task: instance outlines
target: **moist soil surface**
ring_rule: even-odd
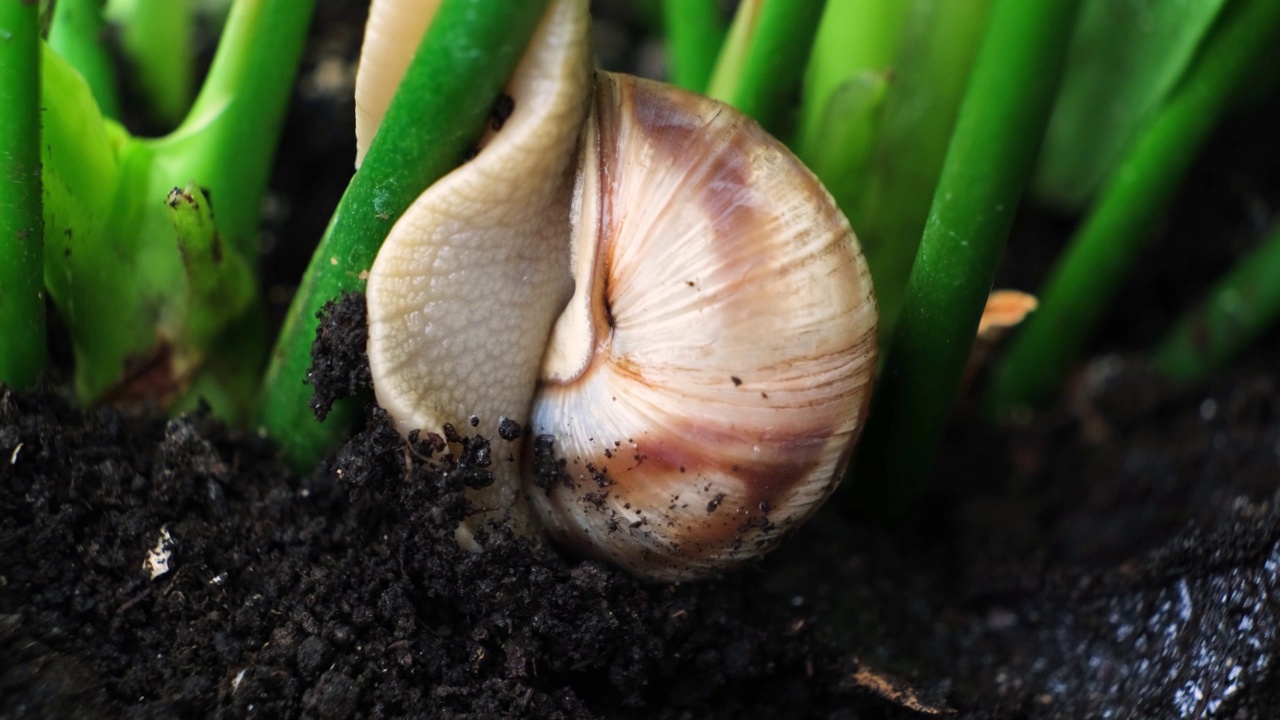
[[[1220,130],[1135,277],[1128,283],[1086,361],[1055,405],[1010,427],[992,428],[961,407],[942,450],[930,489],[911,517],[889,525],[855,511],[843,493],[769,557],[719,579],[678,585],[644,584],[601,564],[562,555],[498,531],[481,537],[481,555],[458,549],[453,528],[467,512],[463,489],[483,480],[485,450],[501,452],[504,439],[461,438],[445,456],[424,439],[408,444],[370,404],[361,430],[320,467],[300,477],[279,461],[271,442],[198,412],[172,420],[150,407],[79,409],[69,395],[64,368],[34,392],[0,394],[0,717],[171,717],[887,718],[1280,717],[1280,526],[1275,509],[1280,481],[1280,334],[1273,332],[1230,369],[1203,386],[1177,389],[1137,357],[1187,303],[1254,241],[1279,195],[1268,173],[1277,153],[1265,113],[1254,110]],[[350,64],[359,40],[359,3],[322,3],[286,130],[266,220],[263,265],[269,298],[280,312],[350,173]],[[331,309],[318,355],[317,394],[323,403],[364,388],[362,298],[352,295]],[[1020,217],[1000,285],[1035,288],[1071,224],[1033,208]],[[604,38],[634,37],[624,18],[601,24]],[[620,55],[645,58],[643,46]]]

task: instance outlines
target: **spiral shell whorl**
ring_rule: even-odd
[[[876,311],[868,270],[846,220],[811,172],[751,120],[715,101],[639,79],[597,72],[595,118],[580,182],[575,235],[575,295],[554,330],[532,416],[533,433],[551,436],[568,475],[550,487],[530,489],[530,500],[553,537],[651,579],[672,580],[706,575],[769,550],[785,532],[808,517],[836,486],[865,415],[875,363]]]

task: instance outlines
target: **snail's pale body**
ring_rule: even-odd
[[[516,112],[469,163],[441,179],[417,199],[394,226],[371,269],[367,292],[370,326],[369,356],[377,398],[405,434],[414,429],[440,433],[447,422],[464,431],[472,414],[481,420],[474,432],[495,439],[502,418],[525,421],[549,329],[573,291],[569,269],[569,208],[574,192],[577,148],[590,90],[590,53],[581,40],[588,32],[588,22],[571,3],[554,3],[506,89],[520,100]],[[494,467],[495,483],[470,497],[477,512],[459,534],[463,544],[470,544],[468,529],[490,520],[511,522],[521,532],[530,527],[516,464],[499,461]],[[375,101],[358,103],[380,117]],[[505,459],[505,446],[493,454]]]
[[[733,109],[699,96],[626,76],[596,72],[593,95],[588,92],[586,0],[555,0],[508,90],[517,103],[509,122],[472,161],[427,190],[396,225],[369,275],[370,357],[378,399],[404,430],[433,430],[478,414],[488,437],[502,416],[528,422],[534,435],[550,435],[564,472],[522,485],[514,462],[495,465],[496,485],[472,500],[482,512],[474,523],[503,518],[524,532],[534,532],[521,500],[528,497],[541,523],[557,540],[651,579],[702,577],[763,552],[816,509],[838,482],[866,413],[875,362],[876,309],[867,268],[849,226],[819,182],[783,146]],[[504,182],[490,174],[515,167],[519,182]]]

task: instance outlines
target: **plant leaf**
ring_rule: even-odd
[[[1052,112],[1032,188],[1039,199],[1068,210],[1078,210],[1091,198],[1143,125],[1159,110],[1186,72],[1226,0],[1086,0],[1070,48],[1066,76]]]

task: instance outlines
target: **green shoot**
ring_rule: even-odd
[[[726,25],[720,14],[718,0],[663,0],[663,18],[667,41],[669,77],[671,83],[694,92],[704,92],[709,82],[718,55],[727,31]]]
[[[183,323],[192,343],[202,347],[211,347],[222,329],[227,317],[237,317],[244,313],[257,296],[253,271],[246,258],[234,249],[225,248],[214,221],[211,202],[205,191],[193,183],[184,188],[172,188],[165,202],[187,283],[189,301]]]
[[[888,350],[867,428],[856,459],[856,491],[874,499],[872,506],[893,514],[901,513],[917,494],[933,462],[933,454],[948,420],[1012,220],[1029,177],[1069,42],[1063,27],[1070,27],[1080,0],[996,0],[953,133],[920,247],[910,274],[901,321]]]
[[[1181,383],[1200,382],[1222,368],[1269,327],[1273,326],[1280,315],[1280,226],[1275,226],[1261,245],[1239,261],[1230,273],[1223,277],[1203,301],[1183,316],[1159,344],[1154,354],[1155,364],[1168,376]]]
[[[34,384],[46,366],[45,312],[43,290],[42,212],[40,170],[41,124],[39,94],[40,85],[38,16],[36,3],[23,0],[0,0],[0,109],[0,157],[5,159],[0,165],[0,383],[26,388]]]
[[[310,408],[311,389],[305,384],[320,307],[348,291],[364,289],[365,277],[383,240],[401,214],[424,189],[458,165],[480,134],[500,91],[510,76],[545,9],[546,0],[444,0],[427,31],[361,165],[347,189],[311,261],[289,311],[265,377],[259,418],[262,426],[283,446],[287,458],[300,468],[308,468],[344,432],[353,412],[350,404],[337,406],[324,424],[317,422]]]
[[[732,105],[755,119],[774,136],[782,136],[793,120],[791,110],[823,9],[825,0],[744,0],[738,8],[709,84],[707,95]]]
[[[1041,401],[1058,387],[1081,352],[1094,327],[1196,155],[1260,55],[1267,51],[1280,22],[1280,4],[1271,0],[1246,0],[1228,8],[1193,67],[1162,109],[1144,129],[1103,188],[1097,202],[1056,265],[1040,296],[1040,306],[1017,335],[994,375],[988,399],[993,411]]]

